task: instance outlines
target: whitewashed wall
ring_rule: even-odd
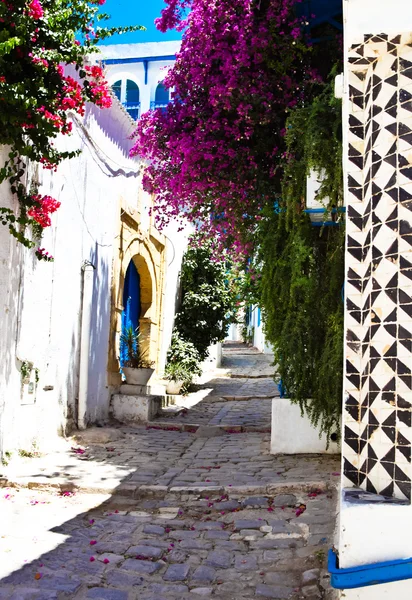
[[[252,311],[251,320],[249,326],[249,330],[253,332],[253,346],[262,352],[269,354],[273,353],[273,350],[271,346],[266,340],[264,329],[264,325],[262,316],[261,311],[259,314],[260,309],[256,306],[254,306]]]
[[[62,163],[55,175],[40,169],[40,193],[48,193],[61,202],[61,208],[52,216],[53,225],[46,230],[41,244],[56,258],[54,263],[37,262],[33,251],[22,248],[10,236],[6,227],[0,227],[0,322],[2,353],[6,358],[0,362],[0,434],[3,450],[29,446],[34,440],[42,446],[53,443],[54,436],[73,421],[78,391],[79,343],[82,291],[82,264],[86,259],[95,265],[89,365],[88,420],[97,421],[107,418],[111,390],[107,387],[107,370],[112,262],[121,198],[136,204],[137,198],[139,163],[128,156],[133,123],[117,102],[105,112],[89,106],[83,122],[76,123],[73,136],[60,139],[61,148],[82,149],[80,157]],[[20,370],[22,361],[30,361],[40,372],[35,394],[27,394],[27,386],[22,387]],[[0,205],[13,206],[6,183],[0,189]]]

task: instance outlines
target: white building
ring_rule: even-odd
[[[166,90],[162,83],[168,70],[174,63],[176,54],[180,48],[181,41],[162,42],[110,45],[100,47],[108,81],[118,98],[126,108],[134,120],[149,109],[166,106],[170,98],[170,90]]]
[[[108,418],[111,396],[120,388],[119,355],[119,339],[125,302],[125,284],[132,269],[139,284],[135,291],[139,305],[136,323],[145,334],[150,359],[155,363],[157,377],[162,374],[173,327],[178,279],[182,257],[188,236],[172,225],[163,234],[155,229],[153,217],[148,213],[153,199],[143,191],[141,184],[143,162],[129,156],[135,122],[114,97],[113,107],[104,110],[88,105],[84,119],[74,117],[73,135],[59,140],[61,149],[81,149],[81,156],[63,162],[55,174],[33,165],[28,166],[29,184],[38,184],[40,194],[49,194],[62,203],[52,220],[52,226],[46,229],[41,244],[56,258],[53,263],[38,262],[33,252],[18,244],[5,227],[0,227],[0,328],[1,334],[0,389],[0,453],[9,450],[53,445],[57,435],[68,431],[75,425],[103,422]],[[155,86],[161,79],[159,49],[153,63],[148,58],[149,87],[145,88],[144,63],[138,63],[136,73],[128,71],[128,66],[116,65],[110,81],[134,81],[141,87],[141,107],[146,110],[156,93]],[[0,188],[0,205],[18,210],[6,181]],[[168,53],[172,53],[177,44],[171,44]],[[119,47],[113,46],[110,51],[119,53]],[[8,149],[3,147],[0,152],[4,156]]]

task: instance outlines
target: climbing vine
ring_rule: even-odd
[[[99,8],[106,0],[1,0],[0,5],[0,144],[10,147],[7,158],[0,170],[0,183],[9,180],[11,191],[19,201],[19,214],[8,208],[0,208],[0,220],[17,240],[29,248],[37,245],[43,229],[51,224],[50,215],[59,209],[60,203],[50,196],[39,194],[36,187],[28,189],[26,175],[28,160],[38,163],[45,169],[55,171],[62,160],[75,156],[77,152],[59,151],[55,140],[61,135],[69,135],[72,129],[70,111],[82,116],[85,112],[85,103],[90,102],[101,108],[111,107],[112,99],[101,67],[90,63],[87,57],[98,50],[96,46],[99,41],[121,31],[133,31],[141,27],[109,28],[100,27],[99,23],[108,19],[108,15],[99,12]],[[37,258],[50,261],[52,257],[44,248],[38,247],[35,253]]]
[[[287,395],[305,411],[314,425],[329,434],[339,430],[339,419],[342,397],[343,335],[343,313],[342,290],[344,274],[344,229],[341,209],[343,200],[341,124],[341,103],[333,97],[333,75],[329,84],[321,85],[315,92],[311,102],[294,110],[287,121],[286,146],[282,195],[278,198],[274,208],[266,210],[258,231],[259,253],[256,263],[260,266],[261,284],[261,300],[267,338],[273,345],[278,371]],[[314,227],[304,210],[306,205],[306,178],[313,169],[321,175],[321,186],[316,198],[325,204],[324,221],[338,221],[335,225]]]

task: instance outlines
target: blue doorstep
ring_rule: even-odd
[[[393,582],[412,578],[412,558],[385,562],[344,569],[339,569],[337,565],[337,554],[330,548],[328,555],[328,570],[331,575],[331,584],[334,589],[351,589]]]

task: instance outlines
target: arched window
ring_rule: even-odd
[[[117,98],[121,101],[121,92],[122,82],[121,80],[117,80],[112,86],[113,91]]]
[[[151,108],[164,108],[169,104],[170,98],[169,90],[164,86],[163,82],[160,82],[157,86],[155,94],[155,101],[151,103]]]
[[[155,101],[157,103],[167,104],[169,101],[169,90],[164,86],[163,82],[160,82],[156,88]]]
[[[139,116],[140,106],[140,93],[138,85],[132,80],[128,79],[116,81],[112,86],[113,91],[118,99],[120,100],[127,110],[131,117],[135,120],[137,120]]]

